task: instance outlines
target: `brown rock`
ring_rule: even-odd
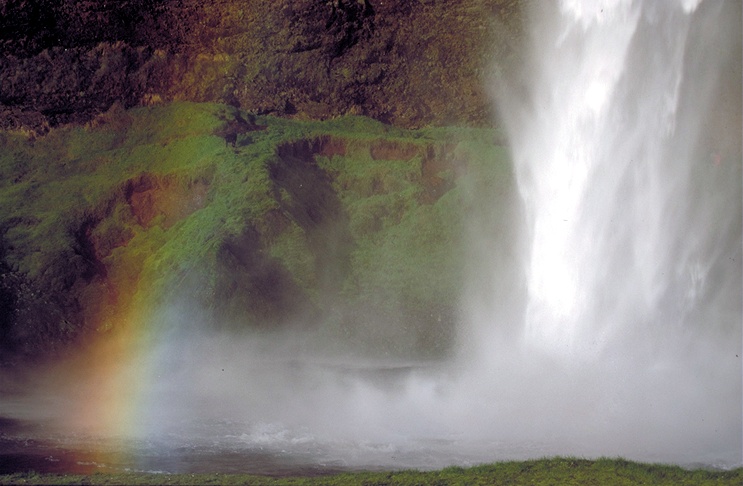
[[[410,127],[432,124],[490,124],[490,105],[485,84],[492,66],[512,60],[520,35],[520,0],[463,0],[455,2],[432,0],[282,0],[271,3],[257,0],[166,0],[86,1],[0,0],[0,128],[28,127],[43,131],[43,125],[85,121],[119,101],[124,107],[173,100],[214,101],[235,105],[252,112],[318,119],[351,113],[366,115],[387,123]]]

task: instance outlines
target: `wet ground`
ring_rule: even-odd
[[[322,434],[296,423],[287,425],[280,421],[222,418],[220,404],[210,401],[204,407],[198,400],[204,398],[191,393],[175,394],[169,389],[161,390],[156,400],[167,413],[150,419],[144,433],[126,437],[98,436],[73,427],[56,417],[55,409],[70,409],[63,399],[43,394],[35,398],[22,388],[5,384],[0,401],[0,474],[23,472],[91,474],[95,472],[244,473],[275,476],[298,475],[308,476],[363,469],[367,470],[415,468],[434,469],[453,462],[469,464],[467,457],[449,457],[454,441],[408,439],[401,436],[393,443],[388,441],[358,440]],[[410,365],[366,368],[323,366],[307,374],[308,367],[300,368],[294,363],[259,370],[263,375],[270,372],[282,391],[291,394],[292,388],[284,382],[300,383],[318,375],[318,369],[340,381],[357,380],[388,391],[396,389],[416,368]],[[317,407],[319,403],[303,404],[298,397],[291,406]],[[285,373],[300,374],[300,379],[288,380]],[[282,392],[274,408],[287,399]],[[175,409],[183,411],[179,417]]]
[[[338,464],[324,463],[306,454],[256,447],[214,437],[185,440],[179,440],[173,437],[156,440],[121,440],[103,439],[86,436],[61,435],[41,425],[0,417],[0,474],[23,472],[91,474],[97,472],[133,472],[194,473],[246,473],[277,476],[326,474],[349,469]]]

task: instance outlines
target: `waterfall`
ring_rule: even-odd
[[[529,12],[530,44],[517,75],[494,82],[499,117],[507,135],[517,188],[512,209],[506,209],[511,223],[494,228],[492,213],[504,212],[502,201],[473,219],[473,252],[480,256],[466,297],[471,327],[462,334],[462,358],[468,365],[467,385],[484,393],[486,404],[479,413],[490,418],[494,435],[546,443],[563,453],[640,455],[661,460],[690,456],[714,462],[713,456],[741,459],[742,244],[740,3],[707,1],[564,0],[559,2],[534,2]],[[509,249],[502,250],[503,227],[508,227]]]
[[[123,470],[247,471],[285,474],[301,470],[434,468],[560,455],[619,457],[684,466],[739,467],[743,463],[743,164],[741,154],[741,8],[740,0],[563,0],[527,2],[531,48],[521,57],[521,72],[494,81],[499,123],[505,129],[514,173],[509,174],[506,149],[492,146],[485,129],[472,146],[486,145],[501,159],[478,159],[460,180],[471,218],[467,225],[470,256],[456,342],[450,356],[430,362],[403,361],[380,349],[378,356],[336,352],[345,342],[339,334],[290,327],[278,332],[216,333],[199,325],[211,315],[186,296],[166,304],[150,317],[162,333],[145,353],[138,347],[129,367],[116,362],[128,384],[140,380],[136,404],[126,414],[114,407],[123,395],[108,393],[102,375],[79,379],[63,367],[38,382],[27,397],[3,396],[0,404],[25,420],[35,414],[41,417],[40,435],[48,434],[46,412],[62,410],[84,420],[64,424],[54,455],[69,437],[81,450],[124,451],[130,458],[106,459]],[[116,397],[100,409],[125,425],[110,440],[89,445],[87,407],[96,397]],[[52,382],[72,399],[46,402]]]
[[[523,338],[527,345],[553,353],[591,359],[626,338],[663,339],[690,326],[734,326],[741,323],[707,321],[740,318],[739,305],[727,295],[728,315],[719,316],[720,305],[708,305],[740,286],[739,238],[734,237],[740,226],[740,182],[732,165],[740,164],[709,132],[709,118],[714,116],[715,91],[725,59],[720,53],[723,46],[703,22],[722,6],[690,1],[645,2],[624,0],[590,1],[566,0],[535,14],[541,19],[533,37],[533,64],[526,75],[526,99],[502,103],[526,222],[525,307]]]

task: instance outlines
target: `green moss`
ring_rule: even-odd
[[[196,136],[211,133],[223,123],[218,115],[223,111],[223,107],[216,104],[204,103],[178,102],[150,107],[135,108],[127,112],[131,118],[127,132],[125,145],[134,146]]]
[[[232,298],[214,294],[226,268],[222,251],[228,243],[251,255],[240,272],[282,271],[326,317],[330,328],[336,311],[330,301],[344,300],[346,308],[373,306],[387,313],[389,320],[417,320],[415,327],[440,318],[440,309],[453,308],[462,279],[462,222],[472,188],[507,188],[511,177],[506,153],[494,144],[492,130],[444,128],[415,131],[397,129],[366,118],[353,116],[323,122],[254,117],[256,123],[264,129],[239,133],[232,144],[218,134],[228,121],[237,119],[235,108],[210,104],[174,103],[155,107],[110,111],[86,127],[61,127],[33,141],[12,133],[3,134],[0,167],[5,183],[0,184],[0,225],[5,262],[43,291],[68,294],[72,297],[103,280],[134,287],[136,302],[165,301],[182,287],[183,278],[197,273],[206,290],[199,291],[205,306],[244,309],[218,300]],[[299,154],[300,162],[280,160],[279,147],[298,143],[296,150],[319,150],[315,153]],[[259,291],[266,277],[258,274],[237,279],[252,292]],[[271,171],[288,164],[299,164],[284,175],[291,178],[279,184]],[[333,155],[320,155],[324,142],[343,147]],[[307,176],[318,187],[285,186]],[[297,292],[280,288],[256,299],[278,298],[274,292]]]
[[[271,245],[270,250],[271,256],[280,260],[296,281],[298,285],[310,293],[313,300],[318,297],[316,272],[316,259],[308,247],[304,231],[295,222],[289,222],[289,228],[282,232]]]

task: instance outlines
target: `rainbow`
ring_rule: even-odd
[[[105,315],[98,317],[98,330],[84,354],[75,361],[75,373],[81,383],[78,393],[72,398],[73,410],[65,418],[64,427],[94,439],[85,447],[99,447],[91,452],[86,450],[85,462],[106,465],[131,463],[131,441],[147,432],[144,419],[147,415],[146,395],[156,376],[153,364],[158,330],[151,324],[156,321],[153,305],[145,303],[148,287],[141,279],[135,291],[130,293],[131,298],[98,309]]]

